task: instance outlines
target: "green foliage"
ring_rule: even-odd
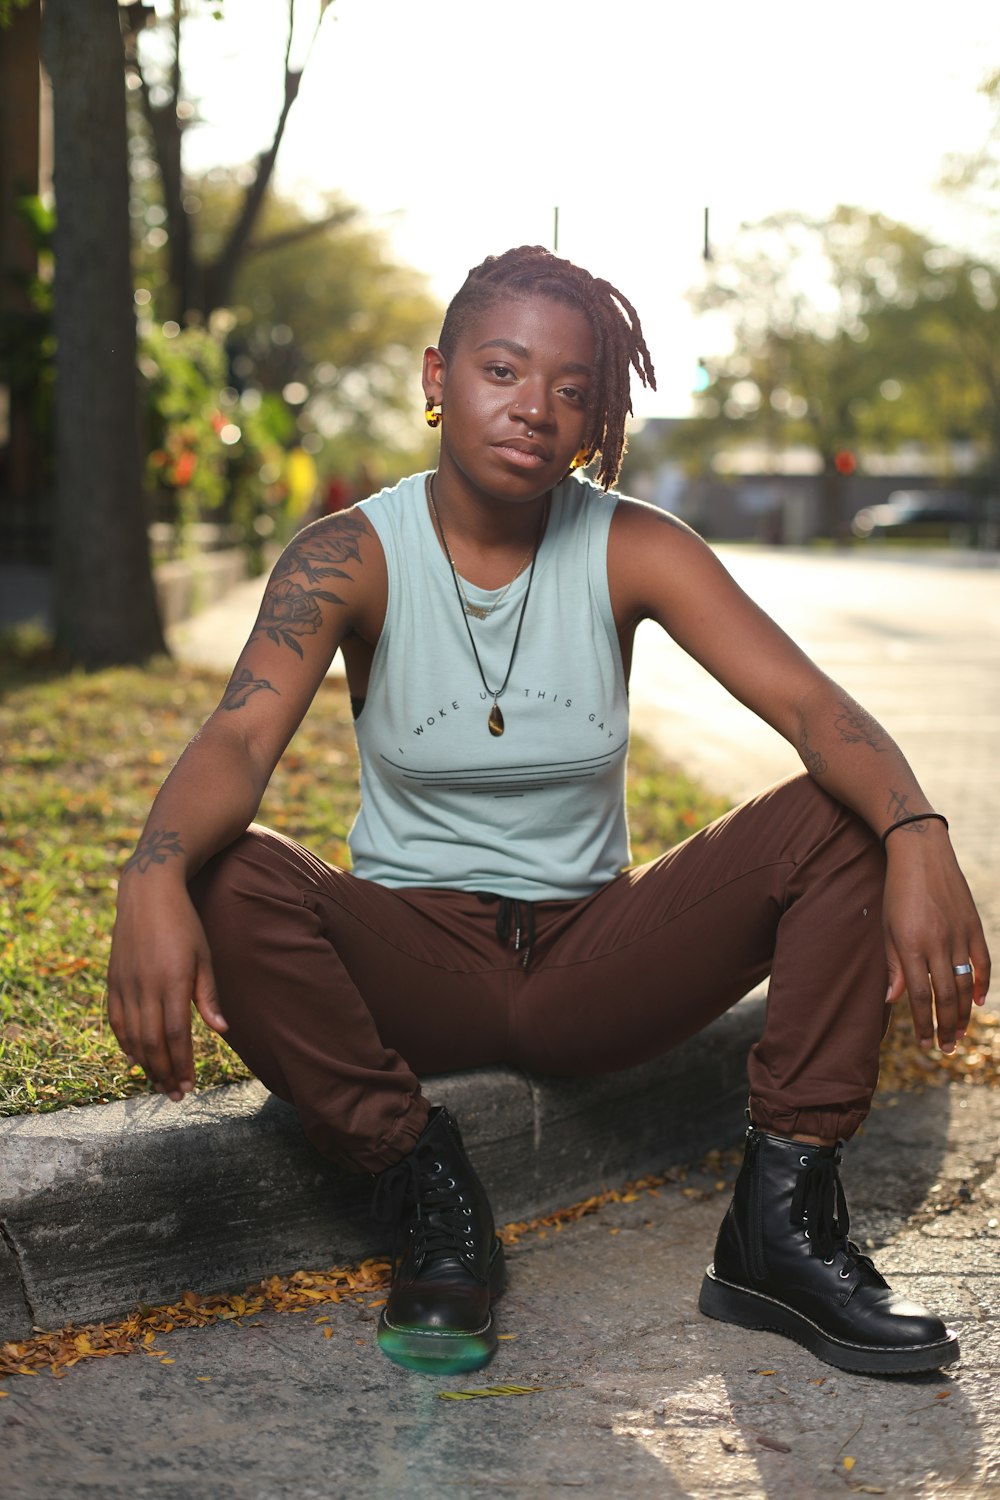
[[[12,24],[15,10],[26,9],[34,0],[0,0],[0,29],[7,28]]]
[[[2,277],[12,295],[7,299],[8,304],[0,314],[0,383],[25,396],[32,409],[34,426],[41,443],[49,445],[51,434],[55,342],[52,323],[53,305],[52,287],[54,212],[36,196],[22,196],[16,200],[16,212],[35,250],[36,268],[32,273],[3,268]]]
[[[964,438],[990,448],[1000,417],[1000,326],[997,268],[938,246],[909,227],[858,209],[841,207],[828,222],[786,213],[743,228],[732,254],[722,259],[710,283],[692,299],[701,311],[724,314],[733,330],[733,352],[708,363],[710,381],[699,397],[699,416],[676,440],[673,450],[697,465],[721,445],[752,437],[778,447],[802,442],[818,451],[828,472],[838,450],[885,451],[915,440],[936,451],[945,465],[950,444]]]
[[[220,340],[207,329],[192,327],[170,333],[152,324],[142,337],[138,367],[145,378],[149,405],[151,449],[146,464],[152,484],[168,491],[173,500],[171,519],[182,531],[202,515],[220,508],[226,493],[226,452],[220,434],[227,423],[219,404],[226,373],[225,352]]]
[[[123,1097],[148,1089],[138,1070],[130,1070],[103,1018],[104,978],[110,943],[117,872],[134,845],[157,787],[168,768],[217,702],[225,682],[218,675],[157,660],[146,668],[63,675],[43,658],[0,655],[0,740],[5,746],[4,793],[0,823],[0,1113],[30,1112]],[[357,805],[357,769],[351,718],[343,684],[325,682],[269,786],[260,820],[306,843],[330,862],[347,863],[346,833]],[[630,760],[630,812],[635,860],[647,860],[725,809],[725,803],[668,769],[646,744],[634,740]],[[196,1079],[201,1087],[247,1076],[235,1054],[195,1018]]]

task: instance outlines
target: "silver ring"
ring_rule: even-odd
[[[971,975],[973,971],[973,966],[969,963],[964,963],[953,967],[953,973],[957,976],[964,976]]]

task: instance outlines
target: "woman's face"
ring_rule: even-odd
[[[589,322],[581,311],[543,296],[503,299],[469,318],[449,361],[432,348],[424,356],[424,388],[427,398],[442,405],[440,471],[496,498],[526,501],[538,498],[564,477],[583,441],[587,425],[587,396],[593,378],[594,340]]]

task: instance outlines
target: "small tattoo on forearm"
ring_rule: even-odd
[[[122,875],[135,867],[140,874],[145,874],[152,864],[164,865],[169,856],[180,856],[184,853],[178,832],[154,829],[138,846],[132,856],[127,860],[122,869]]]
[[[244,667],[234,674],[228,685],[222,698],[220,706],[228,712],[242,708],[254,693],[264,690],[280,695],[268,679],[257,679],[249,669]]]
[[[890,820],[890,826],[894,826],[899,820],[909,816],[909,794],[902,794],[890,789],[890,799],[886,810]],[[915,821],[905,825],[901,832],[922,834],[927,831],[928,825],[927,821]]]
[[[817,777],[825,773],[828,768],[828,763],[819,751],[812,748],[808,743],[805,729],[803,729],[799,745],[799,752],[805,766],[810,775]]]
[[[871,714],[855,703],[848,701],[840,704],[842,712],[835,717],[834,725],[845,744],[864,743],[877,753],[886,751],[885,732]]]

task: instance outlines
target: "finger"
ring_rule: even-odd
[[[128,1049],[126,1037],[124,1004],[117,988],[109,972],[106,996],[106,1008],[110,1027],[122,1051],[128,1056]]]
[[[210,958],[207,951],[199,956],[194,991],[194,1002],[199,1013],[207,1025],[218,1033],[224,1033],[229,1027],[222,1012]]]
[[[906,978],[897,951],[891,941],[886,939],[886,952],[888,979],[888,986],[885,998],[885,1004],[894,1004],[902,999],[906,991]]]
[[[191,1022],[191,996],[193,987],[190,983],[173,992],[164,1008],[164,1034],[174,1088],[169,1090],[171,1098],[178,1099],[194,1088],[193,1044]]]
[[[973,1000],[978,1005],[985,1004],[990,985],[991,971],[990,954],[981,930],[969,942],[969,956],[974,968]]]
[[[167,1033],[168,1028],[167,1013],[171,1010],[170,1001],[158,998],[143,1004],[141,1014],[141,1064],[150,1080],[172,1098],[181,1098],[180,1081],[176,1073]]]
[[[956,1040],[960,1041],[964,1038],[969,1024],[973,1000],[974,986],[974,974],[971,970],[968,974],[955,974],[955,968],[962,965],[963,960],[956,960],[953,970],[957,1001],[956,1032]]]
[[[926,1050],[932,1048],[934,1037],[934,997],[925,959],[907,958],[904,962],[904,973],[916,1038],[921,1048]]]
[[[960,1006],[958,978],[954,973],[952,964],[936,961],[931,976],[936,1017],[937,1045],[942,1052],[950,1054],[955,1051],[959,1024]]]

